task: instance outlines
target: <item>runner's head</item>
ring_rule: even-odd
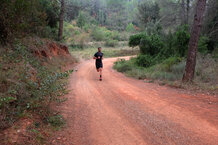
[[[101,47],[98,47],[98,52],[101,52]]]

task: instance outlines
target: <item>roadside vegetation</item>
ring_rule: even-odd
[[[127,28],[128,29],[132,29],[133,31],[129,32],[119,32],[115,30],[109,30],[109,29],[105,27],[101,27],[86,21],[87,17],[90,19],[92,18],[91,16],[87,14],[84,16],[82,16],[86,14],[82,13],[79,15],[77,20],[70,22],[65,22],[64,25],[64,35],[63,37],[66,42],[70,48],[71,54],[79,59],[81,58],[84,59],[89,59],[93,57],[94,53],[96,53],[98,47],[103,47],[104,57],[114,57],[123,56],[134,55],[138,54],[139,50],[138,48],[134,48],[134,49],[128,46],[128,42],[129,36],[134,33],[131,33],[136,29],[132,25]],[[81,22],[79,21],[85,21],[83,25],[85,26],[81,26]]]
[[[36,0],[31,1],[27,0],[18,0],[12,1],[2,0],[0,8],[0,89],[0,134],[1,144],[44,144],[48,137],[52,135],[52,130],[57,130],[64,126],[65,122],[62,116],[53,110],[54,106],[66,100],[63,96],[68,93],[67,89],[68,79],[73,70],[67,67],[75,63],[75,59],[69,54],[67,45],[57,41],[58,31],[58,18],[60,7],[58,1],[42,0],[44,1]]]
[[[157,3],[152,3],[148,4],[144,3],[139,6],[139,11],[142,12],[138,14],[141,22],[144,26],[143,32],[138,33],[130,36],[128,45],[131,47],[139,47],[140,52],[136,57],[132,58],[128,61],[122,59],[115,62],[114,69],[124,73],[128,76],[133,77],[138,79],[151,80],[147,82],[152,82],[156,80],[161,82],[161,84],[167,84],[178,87],[187,88],[193,88],[198,89],[209,90],[217,93],[218,88],[217,84],[218,80],[218,65],[217,61],[218,43],[215,39],[218,35],[210,35],[207,33],[208,29],[208,19],[204,21],[204,31],[200,35],[198,43],[198,49],[196,61],[195,74],[192,83],[187,83],[181,82],[184,78],[187,56],[191,35],[191,26],[186,22],[182,22],[182,26],[181,24],[173,27],[167,27],[159,21],[161,12]],[[146,11],[151,9],[154,10],[150,13]],[[146,21],[148,17],[153,18],[149,21]],[[207,14],[208,16],[209,11],[208,9]],[[215,23],[213,20],[211,23]]]

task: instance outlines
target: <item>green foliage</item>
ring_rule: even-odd
[[[119,41],[121,39],[120,36],[119,32],[115,31],[111,31],[104,27],[96,27],[92,30],[91,34],[92,38],[97,41],[102,41],[111,40],[115,40]]]
[[[142,38],[146,36],[145,34],[141,33],[139,34],[137,34],[130,36],[128,44],[130,47],[135,47],[139,45],[141,41]]]
[[[62,116],[60,115],[53,115],[55,116],[50,116],[47,118],[47,122],[53,127],[56,129],[58,129],[64,125],[65,125],[65,122]]]
[[[0,12],[1,10],[0,17],[0,36],[1,42],[9,41],[17,36],[23,34],[21,35],[32,33],[41,36],[41,34],[45,35],[45,31],[52,32],[46,27],[56,28],[58,20],[59,9],[58,2],[55,0],[49,1],[51,0],[16,0],[12,1],[6,0],[2,0],[1,3]]]
[[[153,56],[158,55],[158,53],[162,50],[164,45],[159,35],[153,34],[149,36],[144,35],[144,38],[143,36],[140,42],[140,52],[143,54],[147,54]]]
[[[117,31],[113,31],[109,32],[109,33],[108,37],[114,40],[120,41],[121,39],[120,33]]]
[[[119,59],[121,60],[116,61],[114,66],[114,70],[115,69],[119,72],[126,72],[131,70],[132,68],[130,64],[128,63],[129,62],[124,59]]]
[[[94,29],[91,34],[92,38],[97,41],[102,41],[106,39],[106,33],[104,28],[101,28],[98,27],[94,28]]]
[[[204,36],[201,36],[199,40],[198,46],[198,50],[199,52],[204,54],[208,53],[209,49],[208,51],[208,45],[209,41],[210,41],[208,37]]]
[[[190,37],[190,34],[188,30],[188,26],[186,25],[179,27],[175,35],[175,40],[174,45],[176,50],[175,50],[177,55],[183,57],[185,56],[188,49],[188,45]]]
[[[159,14],[160,9],[158,4],[156,3],[151,3],[145,2],[143,3],[138,6],[139,14],[138,12],[139,19],[142,25],[145,26],[147,26],[145,25],[149,22],[156,22],[159,18],[160,17]]]
[[[164,35],[164,34],[157,32],[159,31],[154,31],[148,35],[149,34],[143,33],[142,33],[130,36],[129,42],[129,46],[132,47],[139,46],[141,54],[147,54],[153,56],[154,56],[155,61],[161,60],[172,56],[177,56],[184,57],[188,48],[189,38],[190,40],[190,35],[188,31],[188,27],[186,26],[182,26],[181,28],[180,26],[177,32],[173,33],[171,31],[167,34]]]
[[[132,58],[128,61],[126,61],[118,60],[118,61],[114,63],[114,67],[113,68],[120,72],[122,72],[126,74],[128,76],[133,77],[139,79],[150,79],[163,80],[172,81],[179,80],[182,78],[183,72],[185,68],[185,63],[183,62],[179,62],[181,61],[177,59],[179,58],[170,58],[164,62],[160,64],[156,64],[149,67],[139,67],[135,64],[137,64],[137,59],[139,58]]]
[[[170,32],[166,35],[165,34],[163,39],[164,43],[164,49],[160,52],[160,56],[161,55],[167,58],[175,55],[176,54],[175,45],[174,46],[175,39],[174,35],[176,34],[172,33],[172,31],[168,31]]]
[[[171,72],[171,69],[173,65],[177,64],[182,61],[182,59],[178,57],[170,57],[168,58],[161,63],[161,67],[160,68],[161,70]]]
[[[133,24],[131,23],[129,23],[126,28],[126,31],[129,32],[135,32],[135,28]]]
[[[84,12],[81,11],[79,14],[77,22],[77,25],[81,28],[83,28],[87,22],[87,20],[86,22],[87,18]]]
[[[153,62],[152,61],[152,56],[148,55],[139,55],[138,57],[137,55],[136,62],[136,63],[138,66],[147,67],[151,66]]]
[[[72,71],[61,72],[58,64],[54,65],[49,64],[49,60],[47,65],[42,65],[43,62],[38,59],[32,54],[30,50],[19,42],[14,45],[13,50],[3,51],[0,55],[0,64],[3,64],[0,68],[0,115],[1,129],[10,126],[15,121],[26,111],[32,111],[38,113],[44,119],[48,114],[48,107],[51,101],[55,100],[58,96],[62,95],[66,92],[65,89],[66,83],[64,80],[69,77],[69,75]]]

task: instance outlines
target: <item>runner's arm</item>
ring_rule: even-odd
[[[94,54],[94,55],[93,59],[97,59],[97,54]]]

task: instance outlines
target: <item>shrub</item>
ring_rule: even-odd
[[[42,119],[46,118],[49,113],[49,104],[59,96],[65,94],[66,81],[65,83],[64,78],[67,78],[71,72],[66,72],[62,73],[60,66],[70,60],[65,60],[62,57],[60,62],[61,64],[57,63],[58,58],[56,58],[55,65],[51,64],[53,62],[46,60],[40,60],[31,53],[29,48],[20,43],[16,43],[13,48],[13,52],[12,50],[5,51],[0,53],[0,108],[0,130],[9,126],[21,116],[26,112],[35,111]],[[36,46],[41,46],[41,42],[37,42]],[[41,64],[46,63],[46,66]]]
[[[139,55],[136,60],[136,64],[139,66],[146,67],[148,67],[152,65],[152,57],[149,55]]]
[[[106,46],[110,47],[114,47],[118,45],[118,41],[116,40],[106,40],[105,45]]]
[[[129,23],[126,28],[126,31],[129,32],[134,32],[135,30],[135,28],[133,24],[131,23]]]
[[[83,28],[85,31],[86,32],[88,33],[90,28],[90,25],[89,24],[85,24]]]
[[[184,57],[188,49],[188,45],[190,37],[190,34],[188,30],[188,26],[186,25],[180,27],[179,28],[175,35],[175,40],[174,44],[175,48],[175,51],[178,56]]]
[[[169,57],[169,58],[165,60],[160,64],[161,70],[167,71],[170,72],[171,71],[171,67],[176,64],[180,62],[181,62],[182,59],[178,57]]]
[[[181,77],[182,79],[182,76],[184,73],[185,68],[186,64],[186,62],[184,61],[182,61],[176,64],[172,65],[170,69],[173,74],[179,74]]]
[[[81,34],[75,38],[74,42],[76,46],[80,48],[84,48],[89,40],[89,34],[87,33],[83,33]]]
[[[129,64],[131,63],[127,63],[129,62],[124,59],[119,59],[121,60],[116,61],[114,66],[114,70],[115,69],[119,72],[126,72],[131,70],[132,69],[132,65]]]
[[[111,32],[112,34],[111,39],[119,41],[121,40],[120,36],[121,37],[118,31],[113,31]]]
[[[170,30],[169,33],[165,35],[164,36],[164,48],[160,53],[160,55],[166,58],[173,56],[176,54],[175,49],[174,43],[175,41],[175,37],[174,35]]]
[[[138,34],[130,36],[128,45],[131,47],[135,47],[141,44],[140,43],[140,42],[143,36],[144,37],[147,35],[142,33],[141,33],[139,34]]]
[[[97,41],[102,41],[106,39],[106,34],[103,28],[95,27],[91,34],[92,38]]]
[[[199,52],[204,54],[208,53],[208,48],[209,38],[205,36],[201,36],[199,40],[198,46],[198,50]]]
[[[145,36],[141,38],[143,39],[141,39],[139,47],[140,47],[140,52],[143,54],[148,54],[152,56],[156,55],[162,50],[164,45],[163,44],[162,40],[161,40],[159,35],[153,34],[149,36],[143,35]]]
[[[86,20],[86,16],[84,12],[81,11],[79,14],[77,21],[77,23],[78,27],[83,28],[87,22]]]

